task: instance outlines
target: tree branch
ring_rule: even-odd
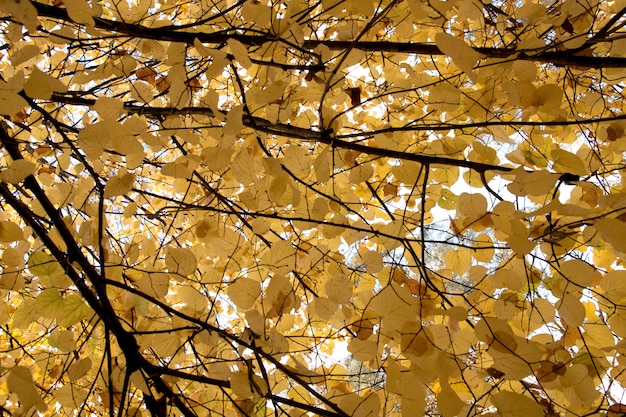
[[[125,36],[162,41],[178,42],[192,45],[195,39],[203,43],[220,45],[225,43],[230,39],[235,39],[247,46],[260,46],[268,42],[277,42],[284,43],[286,47],[291,47],[310,52],[321,45],[335,51],[354,49],[367,52],[415,54],[420,55],[440,56],[445,55],[435,44],[429,43],[398,42],[384,41],[352,41],[305,39],[301,45],[294,45],[279,36],[268,33],[262,34],[250,34],[241,33],[241,28],[211,33],[201,32],[194,28],[188,28],[189,31],[180,31],[177,27],[153,28],[142,25],[111,20],[94,16],[95,26],[100,29],[104,29]],[[558,66],[577,66],[587,68],[621,68],[626,67],[626,58],[622,57],[584,56],[575,55],[580,49],[564,51],[546,51],[547,47],[539,49],[523,50],[518,50],[514,48],[486,48],[476,47],[475,50],[488,58],[521,60],[554,64]],[[75,23],[68,15],[66,9],[32,1],[39,15],[64,21]],[[322,69],[322,65],[307,65],[298,69],[308,69],[315,72]],[[587,48],[593,45],[595,41],[590,41],[581,48]]]

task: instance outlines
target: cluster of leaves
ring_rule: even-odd
[[[626,324],[626,198],[623,153],[626,149],[624,1],[576,0],[537,1],[339,0],[36,0],[0,1],[0,206],[0,412],[18,415],[223,415],[418,416],[436,409],[441,415],[548,416],[622,413]]]

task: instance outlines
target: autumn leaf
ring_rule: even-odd
[[[110,178],[107,183],[104,190],[104,198],[110,198],[115,196],[122,195],[126,194],[132,190],[135,179],[135,175],[128,173],[122,173],[121,175],[117,175]]]
[[[502,416],[512,417],[533,416],[544,416],[544,407],[539,404],[534,400],[527,396],[518,393],[507,391],[500,391],[492,397],[492,401]]]
[[[10,221],[0,221],[0,242],[12,242],[20,240],[24,238],[23,232],[21,228],[16,224]]]
[[[452,60],[462,71],[471,76],[473,73],[473,69],[479,59],[483,56],[463,41],[447,33],[439,32],[435,36],[435,42],[438,48],[446,55],[452,58]]]
[[[167,251],[165,262],[166,266],[171,273],[176,273],[185,276],[193,274],[197,267],[197,258],[190,249],[170,247]]]
[[[63,3],[67,10],[69,17],[75,22],[84,24],[88,26],[93,26],[95,23],[93,19],[93,12],[86,0],[63,0]]]
[[[9,392],[15,393],[18,397],[21,404],[21,410],[25,413],[29,411],[35,405],[39,411],[44,411],[48,408],[39,394],[33,381],[31,372],[28,368],[21,366],[16,366],[11,368],[7,379],[7,384]]]
[[[620,359],[626,335],[625,232],[626,216],[623,90],[626,44],[620,3],[608,2],[550,4],[543,2],[398,1],[375,3],[357,0],[198,2],[56,0],[41,2],[0,0],[0,115],[0,311],[3,391],[0,406],[6,415],[56,414],[205,415],[209,409],[228,416],[302,415],[401,416],[488,414],[504,416],[619,415],[626,365]]]
[[[12,184],[17,184],[23,181],[25,178],[34,173],[37,167],[35,163],[24,159],[19,159],[11,163],[8,168],[0,172],[0,182],[6,182]]]
[[[69,89],[63,82],[35,68],[26,82],[24,86],[24,91],[30,98],[49,99],[53,92],[65,92]]]
[[[261,290],[260,283],[252,279],[244,278],[240,278],[232,284],[228,286],[228,290],[227,292],[229,297],[237,306],[243,310],[247,310],[253,307],[261,294]]]

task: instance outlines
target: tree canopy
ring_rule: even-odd
[[[235,416],[352,416],[489,415],[506,417],[616,415],[625,412],[626,328],[626,224],[624,79],[626,75],[626,1],[587,0],[462,0],[1,0],[0,5],[0,295],[0,415]]]

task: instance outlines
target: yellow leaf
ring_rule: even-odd
[[[31,2],[18,0],[2,0],[0,3],[0,11],[10,16],[14,20],[24,25],[31,33],[35,33],[37,31],[38,19],[37,10]]]
[[[367,273],[375,273],[380,272],[384,266],[383,257],[378,251],[368,250],[361,253],[361,262],[365,265]]]
[[[92,309],[85,303],[81,297],[75,294],[71,294],[63,299],[63,305],[61,313],[56,318],[57,324],[64,327],[69,327],[83,320],[90,318],[94,313]]]
[[[40,51],[39,47],[31,44],[32,45],[26,45],[22,46],[19,50],[14,53],[10,55],[11,64],[16,67],[21,64],[38,55],[39,55]]]
[[[11,89],[7,87],[7,85],[4,81],[0,80],[0,115],[6,115],[11,116],[18,113],[28,105],[25,99]]]
[[[263,256],[261,260],[262,264],[267,266],[272,271],[279,274],[286,274],[295,267],[295,249],[290,241],[286,240],[282,240],[272,244],[271,250]]]
[[[535,242],[528,240],[527,235],[528,231],[525,226],[522,222],[518,220],[510,221],[511,233],[507,239],[507,241],[511,249],[521,255],[529,254],[536,245]]]
[[[309,305],[309,310],[310,314],[319,316],[323,320],[328,320],[336,314],[338,310],[338,304],[326,297],[316,297]]]
[[[246,398],[251,398],[254,394],[252,383],[250,379],[250,375],[246,372],[241,371],[237,371],[232,373],[229,378],[230,384],[231,389],[236,396],[241,399]]]
[[[194,312],[196,316],[203,314],[207,311],[209,303],[209,299],[206,294],[201,293],[201,292],[194,288],[189,286],[183,286],[178,288],[177,292],[179,297],[177,298],[185,303],[186,307]]]
[[[121,173],[121,175],[116,175],[110,178],[107,182],[104,191],[104,198],[109,198],[120,195],[124,195],[131,191],[133,187],[135,179],[135,175],[130,173]]]
[[[522,394],[506,391],[502,391],[491,396],[491,400],[498,410],[502,417],[543,417],[545,414],[545,409],[533,399]]]
[[[453,210],[458,208],[458,198],[449,188],[445,188],[441,190],[440,198],[437,200],[437,204],[442,208],[448,210]]]
[[[376,359],[378,355],[378,345],[376,341],[362,340],[356,339],[352,339],[349,343],[347,349],[353,356],[357,361],[365,362]]]
[[[24,238],[22,229],[16,224],[10,221],[0,221],[0,242],[12,242],[20,240]],[[3,261],[4,259],[4,253],[3,255]]]
[[[37,391],[30,371],[27,367],[17,366],[10,370],[7,380],[8,391],[16,394],[21,404],[22,416],[35,405],[40,412],[46,411],[47,406]]]
[[[158,299],[162,299],[168,293],[169,287],[169,281],[170,275],[166,273],[161,273],[157,272],[157,273],[144,274],[140,280],[136,282],[136,286],[143,292]]]
[[[586,314],[584,306],[577,297],[567,293],[557,304],[557,307],[559,315],[569,326],[576,327],[582,325]]]
[[[597,276],[598,272],[592,267],[583,261],[577,259],[564,262],[559,268],[559,272],[569,281],[581,287],[589,287],[591,284]]]
[[[472,258],[470,249],[466,248],[458,247],[460,248],[448,250],[444,257],[445,266],[459,276],[465,275],[468,271],[471,264]]]
[[[85,357],[71,364],[68,369],[68,376],[71,381],[76,381],[87,374],[91,368],[92,362],[89,357]]]
[[[58,290],[54,289],[45,289],[39,293],[35,301],[35,305],[37,310],[39,314],[45,317],[52,318],[56,318],[61,316],[63,312],[64,301],[60,294]]]
[[[196,38],[194,38],[193,44],[196,51],[200,56],[205,57],[210,55],[211,54],[211,50],[207,48]]]
[[[461,92],[454,86],[450,84],[438,84],[429,89],[429,100],[428,102],[429,108],[443,112],[452,112],[459,108],[461,97]]]
[[[626,270],[616,270],[608,272],[604,275],[600,282],[600,286],[605,293],[611,300],[617,303],[621,298],[626,297]]]
[[[240,63],[243,68],[249,68],[253,65],[248,55],[248,52],[246,48],[242,43],[237,40],[233,38],[228,38],[227,43],[230,49],[236,60]]]
[[[93,110],[97,111],[100,116],[105,119],[117,119],[124,111],[124,107],[123,102],[119,98],[111,97],[99,97],[96,102],[93,106]]]
[[[185,179],[191,177],[192,171],[187,164],[180,162],[176,161],[176,162],[165,163],[161,169],[161,174],[172,177],[177,178]]]
[[[520,168],[515,170],[515,177],[514,181],[507,185],[507,189],[516,196],[538,196],[545,195],[553,189],[559,176],[556,174],[543,170],[528,172],[522,168]]]
[[[86,0],[63,0],[63,3],[67,10],[67,12],[70,18],[77,23],[84,24],[88,26],[94,26],[95,22],[92,16],[94,15],[93,11],[89,5]]]
[[[11,325],[15,328],[19,329],[28,330],[29,328],[40,316],[36,310],[35,305],[35,300],[31,299],[27,299],[19,305],[11,315]]]
[[[426,401],[422,398],[424,397],[417,395],[418,396],[406,395],[402,397],[401,404],[401,409],[402,417],[412,417],[424,415],[424,411],[426,406]]]
[[[483,55],[475,50],[463,41],[449,34],[442,32],[440,32],[435,35],[435,42],[438,48],[445,54],[452,58],[453,62],[464,72],[469,75],[473,75],[473,69],[477,62]]]
[[[338,304],[349,304],[352,296],[354,287],[351,281],[344,277],[339,276],[327,281],[325,288],[329,298]]]
[[[316,177],[319,182],[324,183],[328,181],[330,177],[331,169],[330,161],[331,151],[331,147],[326,145],[315,159],[314,164],[314,170],[316,174]]]
[[[38,277],[58,278],[66,274],[60,264],[51,256],[44,252],[36,252],[31,254],[28,263],[29,272]]]
[[[559,148],[551,151],[551,156],[553,163],[552,167],[556,172],[574,174],[574,175],[583,176],[587,174],[589,170],[578,156],[572,153]]]
[[[603,218],[595,222],[594,227],[600,232],[602,239],[613,246],[618,252],[626,253],[626,239],[623,238],[626,236],[626,222],[624,222],[615,218]]]
[[[222,133],[224,137],[237,137],[240,133],[243,127],[243,106],[236,106],[227,113],[226,119],[226,123],[222,129]]]
[[[8,247],[10,248],[4,248],[4,251],[2,253],[2,263],[7,266],[13,266],[20,267],[24,266],[24,251],[14,248]],[[2,242],[2,224],[0,221],[0,242]]]
[[[270,23],[272,15],[272,9],[268,6],[259,2],[246,2],[241,9],[241,16],[249,22],[253,23],[257,29],[266,28]]]
[[[447,384],[437,396],[437,406],[440,412],[443,417],[453,417],[459,415],[462,409],[465,404],[459,397],[457,393],[450,388]]]
[[[463,216],[469,219],[474,220],[478,219],[485,215],[488,207],[486,198],[481,194],[476,194],[462,193],[458,198],[457,212]]]
[[[17,184],[24,180],[27,177],[35,172],[37,165],[30,161],[23,159],[19,159],[12,162],[9,167],[0,173],[0,181],[9,183],[13,184]]]
[[[232,284],[228,286],[227,291],[228,296],[239,309],[246,310],[253,308],[257,300],[261,294],[261,287],[259,282],[255,280],[247,278],[239,278]]]
[[[34,67],[24,87],[24,91],[29,98],[46,99],[50,99],[53,92],[59,92],[63,93],[68,91],[67,86],[59,80],[49,75],[42,72]]]
[[[165,261],[166,266],[169,272],[185,276],[191,275],[196,271],[197,265],[197,259],[191,250],[186,248],[181,248],[169,247],[166,254]]]
[[[256,162],[251,153],[246,148],[237,154],[231,166],[231,171],[234,179],[241,183],[244,186],[254,183],[257,178],[258,170],[256,166]]]
[[[287,190],[288,181],[288,177],[282,173],[277,176],[272,178],[268,192],[268,196],[270,201],[277,203],[275,204],[280,204],[280,198],[284,195]]]
[[[75,410],[81,407],[88,395],[88,391],[79,387],[75,384],[68,384],[54,390],[54,398],[64,407],[70,410]],[[140,414],[132,413],[129,412],[129,415],[136,417],[140,417]]]

